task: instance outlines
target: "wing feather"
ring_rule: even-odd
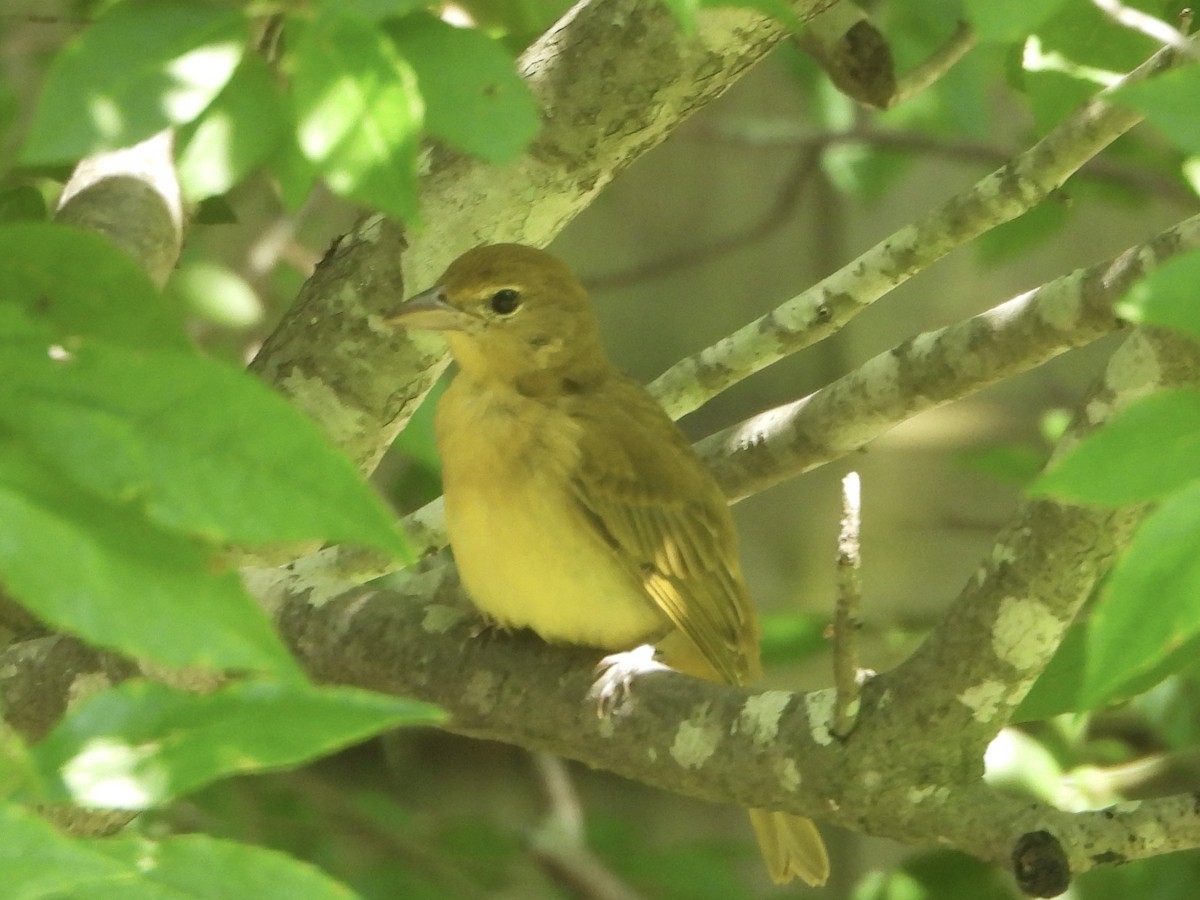
[[[577,500],[622,562],[638,577],[647,595],[724,680],[741,684],[758,674],[758,623],[740,575],[734,528],[724,497],[710,472],[698,461],[683,435],[641,386],[622,377],[607,384],[605,427],[584,427],[579,470],[571,485]]]

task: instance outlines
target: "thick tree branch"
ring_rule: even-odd
[[[134,146],[89,157],[79,163],[63,190],[55,217],[58,222],[97,231],[128,253],[159,287],[164,284],[176,265],[182,244],[183,226],[182,202],[173,159],[173,133],[164,131]]]
[[[633,702],[611,720],[597,718],[588,696],[596,650],[548,646],[527,633],[477,632],[478,625],[449,568],[416,578],[403,592],[362,589],[316,608],[295,597],[280,610],[283,634],[315,677],[416,697],[440,704],[452,714],[451,730],[570,757],[660,788],[718,802],[779,807],[908,843],[952,846],[1003,866],[1024,834],[1048,829],[1064,844],[1072,871],[1200,844],[1200,821],[1192,803],[1170,798],[1103,813],[1066,814],[1039,802],[1005,796],[978,782],[983,744],[963,738],[940,712],[914,720],[890,712],[909,678],[904,669],[867,683],[859,727],[844,743],[831,735],[832,691],[804,695],[712,685],[667,671],[639,678]],[[953,668],[944,676],[949,692],[965,673]],[[1055,589],[1048,575],[1034,583],[1037,588]],[[965,654],[987,655],[979,647],[958,647]],[[975,631],[989,648],[992,636]]]
[[[1064,632],[1131,537],[1144,511],[1140,506],[1116,509],[1067,505],[1043,499],[1027,501],[997,539],[992,552],[927,639],[903,665],[879,679],[887,700],[863,715],[853,737],[871,741],[875,729],[888,730],[901,722],[921,724],[910,741],[920,743],[919,756],[952,764],[940,741],[953,740],[969,770],[981,768],[983,749],[1007,721],[1061,643]],[[1094,389],[1059,448],[1068,447],[1104,423],[1131,401],[1155,389],[1200,383],[1200,346],[1177,336],[1149,330],[1135,332],[1112,356],[1101,383]]]
[[[529,634],[471,636],[476,625],[450,569],[443,567],[413,579],[403,593],[362,590],[316,608],[294,597],[281,608],[282,629],[298,655],[317,677],[428,699],[450,710],[452,730],[567,756],[676,792],[743,805],[781,808],[912,843],[958,847],[986,860],[1016,867],[1032,891],[1042,865],[1069,872],[1200,844],[1200,813],[1191,799],[1169,798],[1097,813],[1070,813],[996,792],[981,782],[983,751],[1052,655],[1066,627],[1131,534],[1142,510],[1083,508],[1036,500],[1027,503],[940,624],[906,664],[865,684],[857,728],[843,741],[833,735],[834,698],[831,689],[804,695],[709,685],[668,671],[639,678],[634,702],[611,719],[596,719],[588,694],[596,650],[548,647]],[[1134,333],[1112,358],[1102,382],[1084,405],[1067,443],[1095,429],[1126,403],[1156,388],[1200,381],[1200,348],[1179,338],[1149,331]],[[469,673],[462,679],[446,679],[447,670]]]

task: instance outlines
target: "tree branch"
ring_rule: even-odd
[[[1092,0],[1092,2],[1119,25],[1141,33],[1162,44],[1170,47],[1195,60],[1200,60],[1198,50],[1186,34],[1153,16],[1125,5],[1117,0]],[[1191,25],[1192,11],[1184,9],[1180,15],[1185,28]]]
[[[1075,271],[964,321],[917,336],[881,354],[805,398],[764,412],[698,442],[697,450],[714,471],[732,502],[850,453],[916,414],[961,398],[1018,373],[1028,371],[1073,348],[1084,346],[1122,327],[1113,308],[1135,282],[1176,255],[1200,246],[1200,218],[1197,214],[1106,261]]]
[[[1088,160],[1142,119],[1140,113],[1107,103],[1103,98],[1117,87],[1145,79],[1173,64],[1176,58],[1172,51],[1160,51],[1054,128],[1041,141],[971,187],[894,233],[825,279],[711,347],[672,366],[649,387],[675,419],[686,414],[730,386],[773,363],[832,334],[884,294],[961,245],[1031,209],[1059,187]]]
[[[134,146],[91,156],[81,161],[64,187],[55,217],[58,222],[99,232],[129,254],[161,289],[177,263],[182,244],[183,226],[182,201],[174,167],[172,131],[164,131]]]
[[[316,677],[412,696],[439,704],[451,713],[450,729],[574,758],[662,788],[710,800],[791,811],[911,843],[957,847],[988,861],[1016,866],[1028,885],[1045,883],[1045,867],[1077,873],[1098,865],[1200,845],[1200,813],[1191,799],[1170,798],[1098,813],[1067,813],[1040,802],[1005,796],[982,783],[982,753],[1052,655],[1066,627],[1128,539],[1142,510],[1075,507],[1038,499],[1026,503],[947,615],[908,662],[864,684],[856,730],[842,741],[833,735],[834,691],[825,690],[802,695],[707,684],[669,671],[640,677],[633,702],[612,719],[597,719],[588,696],[596,650],[547,646],[528,633],[473,635],[477,625],[451,569],[442,566],[415,578],[401,591],[360,590],[317,607],[292,597],[280,609],[281,630],[299,657]],[[1069,443],[1101,425],[1119,408],[1152,389],[1200,381],[1200,349],[1179,337],[1139,330],[1118,350],[1070,433]],[[464,672],[464,679],[447,679],[446,671]]]
[[[883,129],[864,123],[843,130],[813,133],[805,124],[791,119],[749,119],[703,129],[692,129],[688,134],[694,138],[754,148],[791,147],[801,154],[819,151],[842,145],[862,145],[879,150],[889,150],[969,163],[1000,165],[1014,157],[1014,150],[989,142],[958,138],[936,137],[916,132]],[[1110,183],[1146,193],[1156,194],[1168,201],[1194,210],[1198,198],[1181,179],[1105,157],[1096,157],[1084,164],[1078,172],[1079,177]],[[606,275],[592,281],[608,285]],[[619,273],[612,276],[614,280],[625,278]]]

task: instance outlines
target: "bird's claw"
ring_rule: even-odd
[[[469,633],[469,638],[474,639],[482,637],[489,637],[496,634],[505,635],[513,634],[514,630],[511,626],[489,616],[481,614],[481,619],[473,625]]]
[[[630,700],[633,679],[637,676],[668,668],[654,658],[656,649],[651,645],[643,645],[630,650],[611,654],[599,660],[594,671],[599,674],[588,695],[597,701],[596,713],[599,718],[607,718],[620,711]]]

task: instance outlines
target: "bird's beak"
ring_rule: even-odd
[[[451,305],[446,301],[444,288],[438,286],[415,295],[402,303],[386,316],[387,323],[409,329],[441,331],[466,331],[477,323],[475,317]]]

